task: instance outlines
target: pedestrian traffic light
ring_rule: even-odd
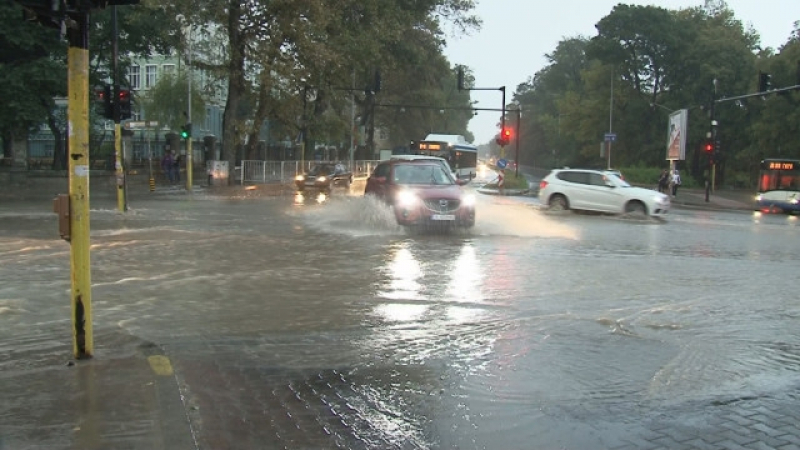
[[[182,139],[187,139],[191,138],[192,127],[192,123],[187,123],[182,126],[180,135]]]
[[[113,105],[112,100],[111,89],[109,85],[105,85],[103,88],[99,88],[95,90],[95,97],[97,108],[97,112],[104,118],[109,120],[113,119]]]
[[[118,89],[119,110],[120,116],[120,120],[124,120],[132,118],[131,101],[131,93],[129,89]]]
[[[759,81],[758,92],[765,92],[771,89],[771,75],[763,72],[759,71]]]

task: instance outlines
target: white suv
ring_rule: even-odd
[[[670,207],[670,201],[669,196],[650,189],[634,187],[619,177],[606,171],[585,169],[558,169],[550,172],[541,182],[539,188],[539,200],[551,209],[557,210],[561,209],[566,210],[571,209],[593,211],[616,214],[635,214],[655,216],[662,216],[668,214]]]

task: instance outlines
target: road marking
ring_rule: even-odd
[[[173,374],[173,370],[171,364],[169,360],[166,356],[158,355],[148,356],[148,362],[155,374],[163,376],[170,376]]]

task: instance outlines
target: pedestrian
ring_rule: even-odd
[[[180,171],[181,155],[173,155],[173,177],[176,182],[180,182]]]
[[[669,173],[667,169],[663,169],[658,179],[658,191],[662,193],[667,193],[669,185]]]
[[[173,168],[174,162],[171,150],[167,150],[162,158],[161,163],[161,167],[163,172],[167,178],[167,179],[170,184],[174,183],[174,179]]]
[[[681,184],[681,179],[680,174],[678,169],[674,169],[673,173],[671,177],[670,183],[672,187],[672,195],[674,198],[677,194],[678,186],[682,185]]]

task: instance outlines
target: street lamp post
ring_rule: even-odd
[[[186,179],[186,189],[191,192],[192,188],[193,182],[192,132],[192,67],[192,49],[191,24],[187,22],[187,28],[186,35],[188,51],[187,60],[188,64],[187,65],[187,122],[189,125],[190,134],[187,140],[186,147],[186,154],[187,152],[186,162],[187,174]]]

